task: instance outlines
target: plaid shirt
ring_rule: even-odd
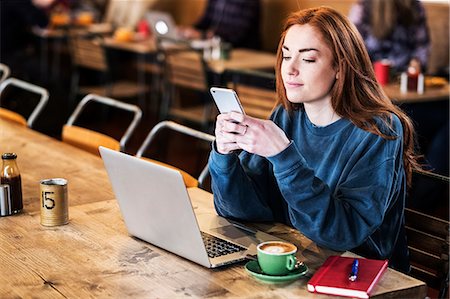
[[[225,41],[231,43],[233,47],[259,48],[260,44],[259,20],[260,16],[260,4],[259,0],[209,0],[205,13],[199,22],[194,26],[198,29],[203,30],[211,30]]]
[[[373,36],[370,23],[370,1],[362,0],[351,8],[349,16],[350,20],[355,24],[363,38],[371,59],[373,61],[384,59],[388,59],[395,70],[399,72],[406,70],[412,58],[417,58],[421,63],[422,67],[425,71],[427,65],[430,47],[430,41],[429,34],[426,22],[426,17],[424,9],[422,5],[419,1],[415,1],[415,6],[419,13],[419,18],[417,24],[407,27],[400,25],[396,26],[393,32],[385,40],[380,40]]]

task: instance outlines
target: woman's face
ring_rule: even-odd
[[[332,66],[333,57],[331,51],[322,40],[320,33],[310,25],[305,25],[295,25],[289,28],[285,37],[282,53],[283,59],[281,66],[281,73],[288,100],[293,103],[329,103],[331,99],[330,92],[338,73]]]

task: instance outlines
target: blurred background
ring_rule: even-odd
[[[163,119],[183,120],[162,112],[161,101],[169,92],[162,85],[167,83],[161,72],[161,51],[148,49],[146,39],[156,36],[147,21],[146,14],[151,11],[161,11],[169,13],[180,28],[192,27],[201,20],[207,10],[208,0],[22,0],[1,0],[0,5],[0,33],[1,43],[0,62],[10,67],[10,75],[45,88],[50,92],[49,102],[41,115],[35,122],[33,129],[61,140],[62,128],[85,93],[82,85],[109,84],[125,80],[134,82],[134,88],[128,90],[128,85],[122,85],[117,89],[123,93],[111,94],[113,98],[123,97],[122,101],[138,105],[143,111],[143,119],[131,137],[125,151],[135,154],[151,127]],[[418,150],[426,157],[433,150],[432,157],[424,163],[433,164],[429,168],[440,174],[448,176],[448,123],[449,33],[449,1],[420,1],[425,13],[428,33],[428,60],[422,71],[428,78],[428,82],[437,77],[447,86],[438,100],[434,99],[414,102],[403,100],[398,103],[414,120],[418,133]],[[283,21],[289,13],[300,9],[324,5],[331,6],[347,16],[358,0],[259,0],[256,25],[259,44],[251,50],[275,55]],[[182,147],[184,137],[171,138],[169,133],[159,144],[165,144],[157,152],[174,157],[189,172],[198,174],[205,163],[209,146],[203,146],[199,149]],[[80,66],[74,53],[76,29],[92,26],[89,39],[102,46],[101,53],[106,53],[103,72],[107,69],[107,75],[101,74],[88,68],[86,64]],[[120,136],[123,123],[127,122],[127,117],[119,113],[104,111],[100,114],[88,111],[81,121],[113,136]],[[209,71],[214,83],[229,86],[229,82],[238,77],[227,71],[219,74]],[[213,115],[211,123],[187,121],[188,125],[209,133],[213,132]],[[4,99],[1,105],[31,113],[27,101],[7,103]],[[180,90],[181,98],[193,98],[199,91]],[[273,76],[273,68],[265,66],[258,70]],[[399,73],[391,74],[391,81],[399,82]],[[204,104],[211,99],[204,95],[197,103]],[[176,143],[169,152],[167,145],[168,141]],[[106,122],[105,118],[112,118],[112,122]],[[95,50],[87,49],[92,56]],[[239,5],[250,3],[242,0]]]

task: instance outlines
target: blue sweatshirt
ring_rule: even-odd
[[[276,109],[271,118],[286,134],[291,141],[290,145],[277,155],[266,158],[243,151],[239,154],[222,155],[213,148],[209,159],[215,208],[219,215],[232,218],[251,221],[272,221],[281,222],[292,226],[319,245],[338,251],[351,250],[367,257],[383,259],[389,258],[391,266],[404,271],[409,269],[408,256],[403,229],[406,182],[402,158],[402,126],[400,120],[394,115],[390,127],[377,120],[382,131],[396,139],[388,140],[359,128],[348,120],[343,118],[325,127],[318,127],[312,124],[303,110],[295,111],[290,115],[281,106]]]

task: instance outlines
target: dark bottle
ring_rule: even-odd
[[[0,183],[10,185],[11,209],[13,214],[20,212],[23,208],[21,180],[19,169],[16,162],[17,155],[14,153],[4,153],[2,156],[3,163],[2,170],[0,176]]]
[[[418,88],[418,82],[419,72],[416,68],[412,67],[409,67],[407,71],[408,78],[407,83],[407,87],[408,91],[410,91],[417,92]]]

